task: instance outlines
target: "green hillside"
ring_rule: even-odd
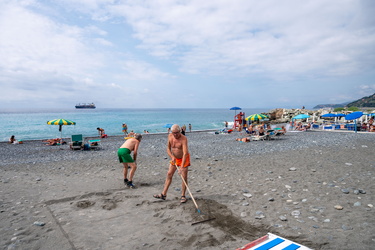
[[[357,100],[352,102],[348,102],[340,104],[320,104],[315,106],[314,109],[327,108],[331,108],[350,107],[356,107],[360,108],[365,107],[375,107],[375,92],[373,95],[361,98]]]
[[[353,102],[347,104],[347,107],[375,107],[375,92],[374,94],[370,96],[364,97]]]

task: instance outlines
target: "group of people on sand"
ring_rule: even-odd
[[[186,136],[182,134],[182,130],[180,126],[175,123],[171,128],[171,133],[168,134],[167,153],[170,158],[169,167],[165,181],[163,190],[158,194],[153,195],[154,198],[164,200],[166,199],[168,190],[172,182],[172,179],[177,169],[179,175],[184,179],[185,183],[183,181],[182,184],[180,203],[186,203],[187,199],[185,195],[186,191],[186,186],[188,174],[188,168],[190,165],[190,156],[188,148],[188,141]],[[142,139],[142,135],[137,133],[133,137],[126,140],[118,150],[118,156],[119,162],[123,164],[123,170],[124,184],[130,188],[135,188],[133,181],[134,175],[138,165],[136,163],[139,146]],[[130,172],[127,171],[130,166]],[[131,154],[133,151],[133,157]]]
[[[274,132],[271,127],[270,124],[265,125],[263,122],[262,124],[256,125],[254,125],[250,124],[249,127],[246,128],[246,133],[250,135],[250,136],[246,137],[240,138],[236,138],[236,141],[245,142],[250,142],[251,140],[251,136],[253,136],[257,137],[261,137],[267,135],[269,135]],[[282,135],[285,135],[287,131],[285,126],[282,126],[280,130],[279,128],[276,132]]]
[[[361,129],[361,131],[375,132],[375,127],[374,116],[370,116],[372,117],[367,121],[369,122],[365,122],[360,125]]]
[[[62,144],[66,144],[67,143],[60,138],[56,138],[52,139],[49,139],[41,141],[47,143],[44,145],[54,146],[60,144],[58,143]]]

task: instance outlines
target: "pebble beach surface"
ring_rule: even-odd
[[[100,150],[82,151],[71,151],[68,145],[56,146],[47,146],[40,141],[26,141],[18,146],[0,142],[0,188],[1,249],[236,249],[270,232],[314,249],[375,249],[375,215],[373,206],[375,202],[375,134],[367,133],[314,131],[300,132],[290,132],[278,139],[262,141],[238,142],[235,138],[244,137],[241,133],[219,134],[206,131],[187,133],[192,165],[189,169],[189,186],[199,207],[199,214],[191,198],[186,204],[179,204],[181,179],[175,176],[165,201],[155,199],[151,196],[161,192],[168,167],[166,150],[167,134],[147,134],[143,136],[138,157],[138,168],[133,181],[137,189],[127,189],[123,183],[122,168],[117,159],[117,150],[125,140],[119,136],[102,139]],[[212,218],[216,219],[195,225],[191,223]]]

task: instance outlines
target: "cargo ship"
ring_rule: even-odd
[[[96,107],[94,103],[80,103],[76,105],[75,108],[78,109],[95,109]]]

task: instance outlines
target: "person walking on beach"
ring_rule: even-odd
[[[181,128],[181,132],[184,136],[185,135],[186,129],[186,125],[183,125]]]
[[[127,187],[131,188],[135,188],[135,187],[132,181],[137,167],[136,161],[137,159],[138,148],[142,138],[142,134],[135,134],[135,136],[134,137],[127,140],[123,144],[118,150],[118,154],[119,162],[123,164],[123,168],[124,182]],[[131,169],[130,168],[129,179],[128,176],[128,167],[129,165]],[[133,157],[132,159],[131,153],[133,150]]]
[[[128,130],[127,126],[127,125],[128,124],[124,123],[122,125],[122,131],[126,137],[127,133],[128,135],[127,128]]]
[[[190,167],[190,156],[188,148],[188,142],[187,137],[181,134],[181,129],[178,124],[174,124],[171,128],[171,132],[168,136],[167,153],[171,159],[164,186],[163,191],[159,194],[154,195],[153,197],[159,199],[165,200],[166,198],[169,187],[172,182],[173,176],[176,170],[176,166],[178,166],[178,174],[180,174],[187,184],[188,170],[189,165]],[[180,202],[184,204],[187,200],[185,195],[186,189],[186,185],[182,181],[181,197]]]
[[[189,122],[189,131],[191,134],[192,128],[192,126]]]

